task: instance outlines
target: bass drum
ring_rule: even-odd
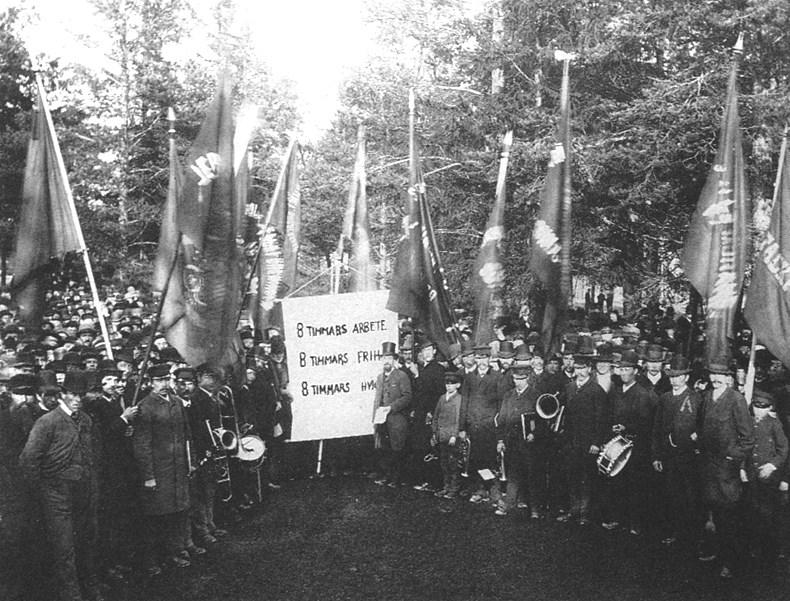
[[[615,477],[622,471],[630,458],[633,448],[633,442],[620,435],[618,435],[605,444],[598,457],[597,462],[599,472],[604,475],[610,477]]]
[[[248,434],[240,438],[238,444],[238,448],[236,456],[240,461],[249,462],[262,462],[265,457],[266,449],[266,443],[257,435]]]

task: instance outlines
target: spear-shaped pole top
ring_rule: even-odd
[[[512,145],[513,137],[513,132],[514,131],[510,130],[504,135],[503,141],[503,145],[508,147]]]
[[[414,112],[415,108],[415,99],[414,90],[410,88],[409,93],[409,110],[410,112]]]
[[[174,110],[172,107],[168,107],[167,119],[172,123],[176,120],[176,115]]]
[[[555,60],[560,61],[571,61],[575,60],[579,55],[575,53],[570,53],[560,50],[555,50],[554,55]]]
[[[744,36],[743,32],[740,32],[737,40],[733,48],[734,52],[737,53],[742,53],[744,48]]]

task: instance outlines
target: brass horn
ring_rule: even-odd
[[[554,394],[545,393],[540,395],[536,401],[536,412],[541,419],[552,420],[560,413],[560,405],[558,397]]]

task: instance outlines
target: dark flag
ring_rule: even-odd
[[[546,299],[542,327],[542,342],[545,353],[552,353],[559,350],[561,334],[565,324],[570,288],[570,250],[571,190],[570,181],[571,159],[569,94],[569,69],[570,55],[558,52],[558,58],[564,61],[563,75],[560,100],[560,116],[556,141],[550,155],[547,173],[541,197],[540,211],[533,229],[530,268],[545,289]]]
[[[357,155],[351,182],[341,236],[338,246],[337,255],[342,259],[344,255],[348,255],[349,283],[349,292],[358,292],[376,290],[375,268],[371,262],[370,231],[367,208],[365,163],[366,159],[365,128],[360,126],[358,132],[358,140]]]
[[[39,324],[44,310],[44,299],[47,281],[51,278],[51,258],[61,259],[69,252],[84,251],[85,247],[67,176],[41,79],[37,77],[37,108],[34,114],[31,138],[28,146],[22,193],[21,212],[15,244],[14,276],[11,287],[14,298],[19,308],[19,316],[25,323],[35,326]]]
[[[473,272],[473,286],[477,301],[477,325],[475,331],[475,341],[477,345],[487,344],[494,339],[494,323],[503,313],[503,300],[501,295],[505,277],[504,267],[501,259],[503,242],[505,235],[504,222],[506,187],[506,175],[513,134],[510,130],[504,137],[497,182],[495,202],[487,224],[482,243]]]
[[[262,331],[272,324],[282,327],[282,317],[279,305],[275,301],[284,297],[294,290],[297,276],[298,255],[300,244],[301,201],[299,177],[300,173],[300,148],[297,140],[292,140],[286,152],[281,170],[270,203],[266,218],[259,228],[259,251],[250,301],[251,318],[257,330]]]
[[[207,112],[206,119],[188,154],[188,165],[179,200],[177,159],[171,146],[171,159],[174,163],[165,216],[175,215],[176,228],[166,222],[162,235],[168,238],[160,245],[154,284],[161,285],[162,266],[169,266],[174,258],[173,248],[180,248],[163,306],[161,325],[168,340],[192,366],[204,363],[227,364],[234,354],[239,309],[243,253],[240,243],[239,225],[241,218],[235,196],[234,172],[238,162],[234,160],[234,143],[232,109],[229,78],[224,73],[220,78],[217,93]]]
[[[425,189],[416,142],[414,127],[414,97],[410,92],[410,169],[407,207],[408,211],[404,237],[400,241],[394,266],[387,308],[402,315],[412,317],[417,327],[421,328],[445,355],[449,356],[449,345],[457,340],[457,333],[452,319],[447,288],[435,238],[425,193]]]
[[[707,302],[706,327],[706,355],[709,362],[729,360],[731,353],[729,341],[732,337],[735,313],[738,307],[748,254],[750,237],[747,228],[750,210],[746,187],[738,112],[737,75],[739,58],[743,50],[740,38],[736,46],[729,79],[725,111],[720,131],[718,151],[691,222],[684,247],[683,266],[689,281]]]
[[[755,258],[751,281],[747,294],[745,310],[745,317],[752,329],[756,340],[761,343],[786,366],[790,366],[790,289],[790,163],[786,154],[787,138],[785,133],[778,171],[773,206],[770,215],[770,226],[756,241]]]

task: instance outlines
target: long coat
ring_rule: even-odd
[[[609,426],[609,409],[606,394],[592,377],[579,388],[575,382],[571,382],[567,385],[565,393],[566,398],[564,424],[565,422],[565,443],[568,450],[577,455],[585,455],[592,445],[600,446],[611,437],[611,430]]]
[[[740,499],[742,492],[742,484],[740,480],[740,467],[750,455],[755,442],[752,420],[743,395],[728,387],[717,400],[713,400],[712,391],[706,391],[703,403],[702,429],[700,439],[702,451],[702,476],[703,498],[706,503],[713,505],[733,505]]]
[[[390,411],[387,416],[386,424],[389,437],[390,446],[393,451],[401,451],[405,448],[408,432],[408,415],[412,400],[412,392],[410,378],[401,370],[395,367],[386,377],[383,373],[379,374],[377,379],[374,409],[385,406],[390,406]]]
[[[189,507],[189,497],[187,443],[189,436],[189,427],[183,404],[169,391],[163,395],[151,393],[140,402],[140,408],[135,425],[133,440],[134,453],[140,474],[141,483],[153,478],[157,479],[154,490],[144,489],[141,496],[142,509],[145,515],[163,515],[183,511]]]

